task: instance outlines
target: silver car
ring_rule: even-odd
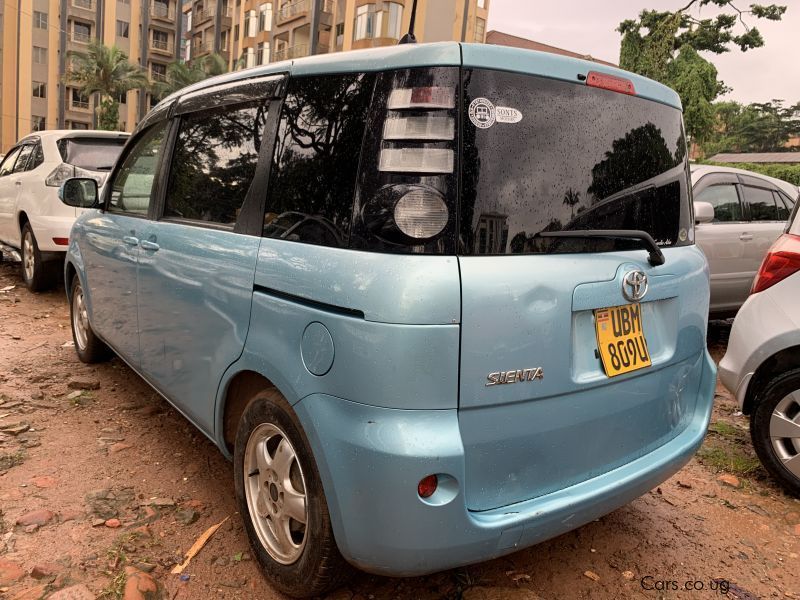
[[[762,464],[790,493],[800,496],[800,304],[797,300],[800,296],[800,218],[796,207],[788,227],[769,250],[753,283],[753,291],[736,316],[725,355],[719,365],[719,379],[736,397],[744,414],[750,416],[752,442]]]
[[[733,316],[747,298],[756,273],[768,249],[783,231],[788,217],[799,195],[797,187],[784,181],[745,170],[707,165],[691,165],[694,201],[696,242],[705,253],[710,266],[711,286],[710,311],[712,317],[723,318]]]

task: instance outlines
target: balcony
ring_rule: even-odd
[[[164,2],[152,1],[150,4],[150,17],[167,21],[175,21],[175,8],[173,4]]]
[[[72,7],[79,8],[85,10],[93,10],[95,7],[94,0],[72,0]]]
[[[277,12],[275,19],[277,25],[282,25],[293,20],[310,14],[311,8],[311,0],[293,0],[284,4],[283,4]]]
[[[202,54],[209,53],[213,52],[213,39],[209,39],[198,43],[194,43],[192,46],[192,56],[195,57]]]
[[[151,69],[150,74],[152,81],[157,82],[167,82],[167,77],[166,72],[162,72]]]
[[[174,44],[169,40],[158,39],[152,38],[150,46],[151,50],[167,54],[173,54],[174,48]]]
[[[293,46],[276,49],[274,56],[274,62],[285,60],[304,57],[308,55],[309,46],[306,44],[298,44]]]
[[[91,34],[89,33],[81,32],[77,31],[73,31],[70,38],[72,42],[83,44],[88,44],[91,38]]]
[[[198,25],[214,18],[217,13],[215,4],[206,8],[193,12],[193,29]],[[233,14],[233,8],[228,6],[223,6],[221,10],[223,19],[230,19]]]

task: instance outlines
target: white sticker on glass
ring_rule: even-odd
[[[498,106],[495,109],[495,117],[497,122],[502,123],[517,123],[521,121],[523,116],[520,111],[514,108]]]
[[[487,129],[495,123],[496,118],[494,105],[486,98],[480,97],[474,99],[470,104],[468,110],[468,115],[471,122],[477,127],[483,129]]]

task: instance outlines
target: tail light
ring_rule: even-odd
[[[612,75],[594,71],[590,71],[587,75],[586,86],[595,87],[635,96],[636,92],[633,83],[628,79]]]
[[[763,261],[753,283],[751,293],[757,293],[763,291],[785,279],[800,270],[800,236],[792,234],[783,234],[771,247]]]
[[[94,179],[100,187],[105,179],[105,175],[101,175],[66,163],[61,163],[45,178],[45,185],[53,187],[60,187],[67,179],[77,177],[84,177]]]

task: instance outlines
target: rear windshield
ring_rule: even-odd
[[[126,140],[125,138],[114,139],[100,138],[61,138],[57,143],[62,160],[67,164],[84,169],[98,171],[110,171],[121,152]]]
[[[663,247],[692,243],[693,235],[689,199],[689,179],[681,111],[659,103],[578,83],[573,83],[504,72],[474,69],[464,73],[462,188],[460,218],[460,252],[467,254],[524,254],[558,252],[589,252],[641,248],[640,243],[628,240],[542,238],[536,234],[547,231],[601,229],[634,229],[647,231]]]

